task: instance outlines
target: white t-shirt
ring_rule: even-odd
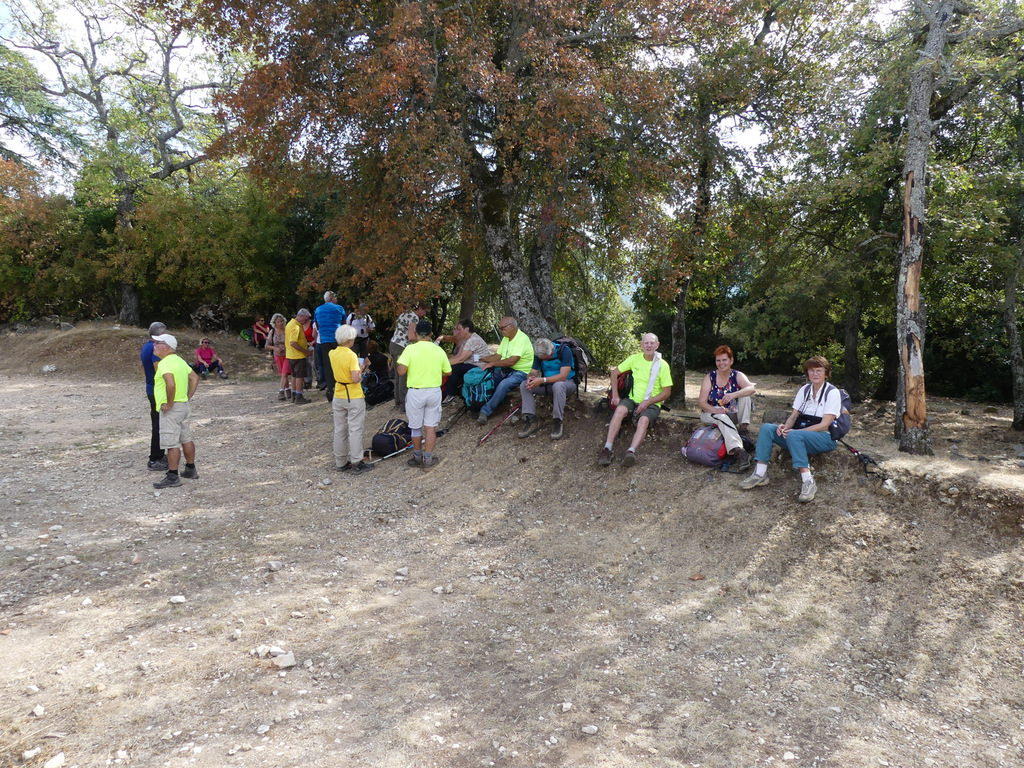
[[[808,416],[819,417],[830,414],[838,418],[841,412],[842,406],[841,396],[838,388],[825,382],[822,386],[828,392],[823,392],[820,388],[816,395],[812,394],[813,385],[809,384],[804,385],[797,391],[793,403],[793,408]]]

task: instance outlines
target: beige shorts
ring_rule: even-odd
[[[189,423],[191,410],[189,402],[175,402],[169,410],[160,412],[159,417],[160,447],[164,450],[176,448],[181,445],[192,441]]]

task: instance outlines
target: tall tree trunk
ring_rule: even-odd
[[[501,183],[500,172],[491,172],[479,165],[470,169],[475,183],[475,200],[486,250],[501,284],[503,298],[506,311],[518,321],[520,327],[531,337],[555,338],[559,335],[557,325],[549,321],[527,273],[523,258],[517,246],[510,219],[508,200]]]
[[[1024,353],[1016,311],[1017,303],[1017,294],[1021,275],[1024,270],[1024,247],[1020,247],[1015,265],[1010,271],[1005,284],[1003,319],[1004,328],[1010,352],[1013,392],[1014,416],[1012,426],[1015,430],[1024,431]]]
[[[122,278],[120,282],[121,294],[121,303],[119,313],[119,322],[126,325],[137,326],[141,324],[141,303],[138,287],[128,279],[128,257],[125,252],[126,244],[123,233],[133,228],[137,196],[138,184],[130,178],[123,168],[115,168],[114,175],[120,187],[116,208],[117,243]]]
[[[474,316],[477,296],[477,271],[472,250],[466,246],[466,238],[463,238],[461,246],[460,263],[462,285],[458,320],[469,319]]]
[[[933,126],[930,115],[930,106],[935,90],[936,76],[941,67],[949,38],[949,27],[961,5],[957,0],[940,0],[927,4],[917,4],[927,20],[926,39],[910,78],[910,95],[907,110],[907,141],[903,171],[904,190],[904,219],[896,297],[896,321],[900,366],[897,396],[896,433],[901,451],[918,454],[931,454],[926,406],[923,352],[925,340],[926,314],[920,291],[924,238],[924,223],[927,217],[927,162]]]
[[[688,276],[680,282],[678,293],[675,299],[676,312],[672,321],[672,342],[670,356],[670,368],[673,380],[672,394],[670,402],[681,407],[685,407],[685,385],[687,333],[685,317],[688,289],[692,278]]]
[[[546,322],[553,328],[558,328],[555,310],[555,300],[552,275],[554,256],[560,230],[557,220],[558,201],[550,198],[542,208],[541,220],[530,255],[529,268],[529,277]]]
[[[863,398],[861,392],[861,374],[859,356],[860,327],[862,311],[858,292],[849,311],[845,320],[844,359],[844,387],[850,395],[852,402],[861,402]]]

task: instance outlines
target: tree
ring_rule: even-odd
[[[29,158],[23,153],[32,151],[39,159],[59,161],[64,153],[73,145],[74,137],[64,124],[65,114],[46,94],[43,79],[32,63],[21,53],[0,43],[0,159],[26,163]]]
[[[65,28],[59,23],[56,6],[47,5],[44,0],[18,0],[11,9],[19,34],[18,46],[44,57],[52,68],[55,85],[43,89],[50,97],[60,100],[80,120],[80,129],[96,142],[87,154],[87,163],[102,171],[116,215],[119,232],[132,228],[139,196],[147,179],[159,180],[189,169],[207,158],[203,148],[218,132],[207,98],[222,86],[220,77],[208,74],[221,66],[197,50],[181,25],[170,22],[151,11],[138,16],[116,5],[77,0],[62,8],[74,11],[81,26],[76,32]],[[122,248],[115,251],[122,295],[120,318],[124,323],[139,324],[139,271]],[[196,76],[183,78],[182,71]]]

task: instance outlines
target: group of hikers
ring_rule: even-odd
[[[568,343],[542,338],[531,340],[512,315],[502,318],[498,327],[501,340],[493,352],[469,318],[458,321],[451,336],[436,335],[422,302],[398,317],[389,346],[393,369],[369,336],[375,327],[364,306],[348,317],[330,290],[314,314],[301,308],[289,322],[276,313],[262,341],[272,352],[280,381],[279,398],[299,405],[310,401],[303,396],[304,383],[311,380],[311,362],[315,354],[334,417],[333,450],[337,470],[357,475],[374,469],[363,448],[366,402],[363,385],[367,376],[393,376],[395,406],[405,412],[413,448],[407,463],[428,472],[441,461],[435,450],[443,406],[464,395],[470,378],[490,377],[493,386],[479,406],[478,423],[486,424],[514,388],[519,388],[523,421],[518,437],[527,438],[541,429],[536,406],[537,397],[551,397],[551,440],[563,439],[566,400],[576,393],[579,381],[574,354]],[[825,357],[813,356],[802,364],[809,382],[797,391],[789,417],[781,424],[763,424],[751,458],[749,428],[756,385],[734,367],[734,352],[724,344],[714,351],[715,368],[704,376],[698,400],[702,421],[720,431],[726,453],[736,470],[754,469],[738,485],[745,491],[768,484],[767,468],[774,444],[787,449],[801,477],[800,502],[812,501],[817,490],[807,457],[836,449],[836,421],[844,411],[840,390],[826,382],[832,369]],[[194,445],[188,428],[189,402],[198,382],[198,374],[175,354],[177,342],[161,322],[150,325],[150,339],[141,351],[152,412],[152,433],[149,469],[167,471],[156,489],[181,485],[179,477],[196,478]],[[605,442],[598,455],[598,465],[609,466],[615,458],[613,445],[625,419],[630,418],[635,429],[620,464],[627,468],[637,464],[637,452],[673,390],[671,369],[658,350],[661,342],[650,332],[640,339],[641,350],[611,368],[609,402],[612,412]],[[450,356],[439,346],[447,341],[455,345]],[[181,454],[185,456],[185,469],[178,471]]]

